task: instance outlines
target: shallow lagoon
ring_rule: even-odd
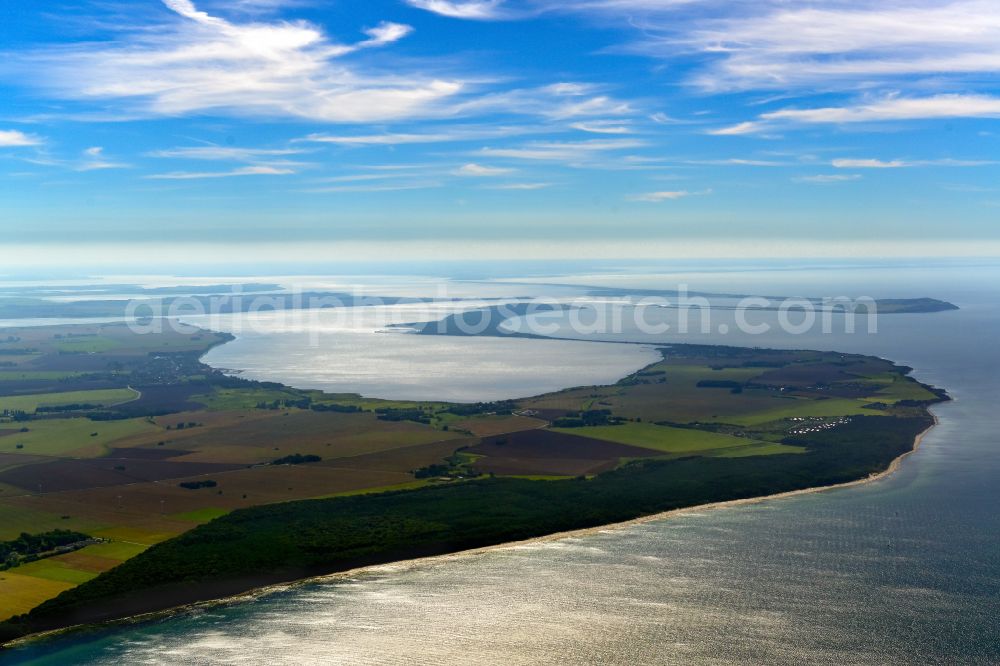
[[[213,367],[237,370],[247,379],[281,382],[298,388],[357,393],[370,397],[471,402],[523,397],[574,386],[611,383],[661,358],[652,346],[571,341],[503,338],[425,336],[387,327],[393,324],[434,321],[451,313],[483,306],[482,302],[468,301],[461,304],[414,304],[213,316],[183,317],[186,322],[234,334],[238,339],[211,350],[202,360]]]

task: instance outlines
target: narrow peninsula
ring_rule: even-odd
[[[0,331],[0,509],[9,538],[69,529],[77,549],[51,552],[2,574],[2,640],[78,625],[111,621],[236,594],[267,585],[399,560],[456,552],[636,519],[676,509],[847,483],[883,473],[935,422],[927,408],[948,396],[909,377],[910,369],[880,358],[854,354],[694,345],[663,346],[660,360],[610,385],[580,387],[515,400],[472,404],[376,400],[353,394],[329,394],[229,376],[200,362],[201,355],[228,336],[190,327],[139,336],[120,324],[83,324]]]

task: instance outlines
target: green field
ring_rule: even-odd
[[[219,388],[214,391],[206,394],[193,396],[191,400],[205,404],[207,409],[214,411],[234,411],[252,409],[261,403],[270,403],[287,400],[294,401],[301,399],[301,395],[291,390],[284,390],[259,388],[235,389]]]
[[[896,377],[894,381],[885,388],[881,390],[874,396],[877,400],[893,404],[903,400],[920,401],[935,400],[936,396],[924,386],[907,378]]]
[[[393,491],[414,489],[424,487],[433,484],[433,481],[424,479],[398,484],[372,487],[356,490],[352,490],[315,497],[314,499],[319,499],[341,497],[345,497]]]
[[[174,519],[196,523],[204,523],[229,513],[228,509],[212,507],[205,508],[176,514],[169,516]]]
[[[0,410],[35,412],[38,407],[52,407],[75,404],[112,405],[135,399],[139,396],[138,392],[130,388],[60,392],[18,396],[0,396]]]
[[[632,422],[619,425],[572,428],[553,428],[554,431],[594,438],[651,449],[657,451],[678,454],[744,447],[760,443],[754,440],[701,430]]]
[[[147,549],[146,545],[121,541],[111,541],[90,545],[81,551],[88,554],[115,560],[123,561],[132,557]]]
[[[57,342],[54,346],[58,351],[68,353],[86,353],[91,354],[111,351],[120,347],[121,343],[115,340],[104,337],[84,337],[82,338],[64,340]]]
[[[38,578],[33,576],[20,575],[13,570],[9,570],[0,573],[0,620],[29,611],[43,601],[56,596],[60,593],[75,586],[71,583]]]
[[[793,417],[833,417],[858,415],[881,416],[886,415],[882,410],[864,408],[864,405],[872,402],[871,398],[862,399],[832,398],[823,400],[787,397],[774,399],[773,407],[749,414],[719,416],[713,421],[746,426],[756,426]]]
[[[335,394],[326,394],[316,391],[311,393],[316,403],[332,403],[356,406],[363,410],[370,411],[381,408],[392,409],[429,409],[433,410],[448,407],[447,403],[425,401],[391,400],[364,397],[358,394],[349,393]]]
[[[81,417],[74,418],[36,420],[25,423],[9,424],[18,428],[25,427],[28,431],[0,437],[0,453],[17,453],[30,455],[95,457],[105,454],[108,443],[134,435],[161,431],[159,427],[150,423],[145,419],[134,419],[97,422]]]
[[[114,543],[120,543],[144,550],[150,546],[168,540],[177,533],[162,532],[124,526],[118,527],[105,527],[85,532],[92,536],[104,539],[110,539]]]
[[[782,454],[800,454],[808,451],[805,447],[773,443],[764,442],[741,447],[729,449],[723,449],[706,453],[714,457],[736,458]]]
[[[145,550],[147,546],[118,542],[107,542],[89,545],[71,553],[53,556],[30,562],[0,573],[0,619],[25,611],[60,592],[93,579],[101,572],[137,555]]]
[[[97,573],[77,569],[57,558],[51,557],[20,565],[13,570],[16,574],[77,585],[96,577]]]
[[[91,534],[102,525],[96,521],[71,515],[66,519],[59,514],[33,509],[29,509],[19,504],[5,502],[0,494],[0,540],[8,540],[17,538],[22,532],[35,533],[44,532],[55,529],[67,529]]]
[[[5,369],[7,370],[0,370],[0,382],[13,381],[36,380],[57,380],[67,378],[73,378],[81,376],[87,373],[79,371],[62,371],[58,370],[42,371],[16,370]]]

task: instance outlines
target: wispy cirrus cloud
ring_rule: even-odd
[[[452,133],[444,132],[437,133],[395,133],[356,135],[344,135],[312,134],[298,140],[307,142],[324,143],[346,146],[390,146],[411,144],[434,143],[462,140]]]
[[[629,125],[619,120],[595,120],[572,123],[570,127],[577,130],[590,133],[618,135],[629,134],[633,131]]]
[[[762,167],[781,167],[796,166],[797,163],[783,161],[742,158],[728,158],[724,159],[684,160],[683,164],[702,166],[739,166]]]
[[[533,191],[547,188],[552,186],[552,183],[548,182],[522,182],[520,183],[508,183],[485,186],[483,189],[517,191]]]
[[[111,42],[85,42],[4,54],[16,64],[20,78],[30,80],[68,99],[115,103],[117,112],[139,117],[215,113],[252,117],[288,117],[333,122],[364,122],[436,114],[440,104],[464,91],[465,81],[434,77],[418,70],[393,74],[368,74],[357,63],[343,61],[344,56],[393,43],[410,33],[410,27],[386,21],[363,32],[368,38],[352,44],[336,44],[318,26],[302,21],[281,21],[238,23],[201,11],[189,0],[162,0],[175,17],[159,26],[133,26]]]
[[[409,132],[386,132],[374,134],[342,134],[314,133],[295,140],[297,142],[307,142],[323,144],[330,144],[349,147],[374,146],[388,146],[458,142],[509,137],[547,132],[551,129],[540,125],[506,125],[470,124],[452,125],[429,130]]]
[[[752,3],[736,3],[707,0],[427,0],[405,0],[410,5],[445,16],[484,20],[520,19],[551,13],[573,13],[637,29],[633,38],[618,49],[662,59],[699,53],[709,58],[694,69],[690,82],[707,91],[797,88],[820,83],[828,88],[890,81],[912,76],[987,73],[1000,71],[1000,6],[992,0],[945,0],[941,2],[907,0],[873,3],[862,0],[831,0],[827,2],[789,3],[784,0],[764,0]]]
[[[82,158],[73,168],[78,171],[90,171],[112,169],[129,168],[130,165],[112,159],[107,157],[104,152],[104,148],[99,146],[95,146],[85,149],[82,153]]]
[[[350,174],[338,176],[325,177],[319,180],[325,183],[347,183],[354,182],[375,181],[388,179],[394,177],[394,174],[386,172],[387,173],[368,173]]]
[[[900,160],[883,160],[871,158],[840,158],[832,160],[831,165],[836,168],[846,168],[855,169],[859,168],[868,169],[878,169],[905,168],[913,165],[913,163]]]
[[[758,121],[744,121],[728,126],[707,130],[706,134],[717,136],[731,136],[749,134],[753,134],[762,132],[767,128],[764,122]]]
[[[293,169],[268,166],[248,166],[221,172],[190,172],[180,171],[144,176],[148,179],[167,180],[191,180],[254,176],[277,176],[290,175],[296,173]]]
[[[399,40],[410,34],[413,30],[412,26],[386,21],[384,21],[374,27],[363,30],[370,38],[358,43],[352,48],[357,49],[387,45]]]
[[[516,170],[509,168],[481,165],[476,163],[468,163],[451,172],[455,175],[471,177],[492,177],[506,175],[511,173]]]
[[[588,160],[601,153],[631,149],[645,146],[647,142],[636,139],[592,139],[594,140],[572,142],[546,141],[531,142],[520,146],[498,148],[484,147],[476,153],[483,156],[524,160],[555,161],[570,163]]]
[[[508,113],[537,116],[554,121],[567,121],[576,119],[600,117],[625,117],[635,114],[636,110],[629,101],[618,99],[608,94],[604,86],[574,81],[563,81],[546,85],[528,88],[518,88],[485,94],[457,105],[454,109],[455,114]]]
[[[304,153],[304,149],[285,148],[279,149],[266,149],[209,145],[205,146],[181,147],[154,151],[147,153],[148,156],[162,158],[222,161],[253,162],[278,158]]]
[[[504,8],[504,0],[404,0],[411,6],[444,16],[452,18],[478,20],[496,20],[513,16]]]
[[[657,191],[631,195],[625,198],[629,201],[652,203],[658,203],[676,200],[692,196],[701,196],[711,194],[712,190],[708,189],[694,192],[686,190],[664,191]]]
[[[442,187],[444,183],[434,180],[425,181],[408,181],[395,183],[373,184],[359,184],[337,185],[326,187],[313,188],[304,191],[311,193],[372,193],[417,190],[430,189]]]
[[[28,147],[41,145],[45,142],[41,137],[16,130],[0,130],[0,147]]]
[[[83,172],[129,168],[133,165],[112,158],[106,155],[102,146],[91,146],[72,156],[67,157],[54,154],[48,149],[40,148],[29,155],[19,156],[20,160],[35,165],[79,172]],[[45,144],[40,139],[32,143],[20,143],[14,144],[39,147]]]
[[[793,178],[793,182],[798,182],[818,184],[828,184],[846,182],[858,180],[863,177],[859,174],[816,174],[818,175],[801,176]]]
[[[549,13],[611,14],[628,17],[632,13],[661,13],[679,6],[697,2],[701,0],[403,0],[411,6],[451,18],[490,21],[526,19]]]
[[[891,160],[885,160],[873,158],[838,158],[831,161],[831,166],[838,168],[863,169],[889,169],[919,167],[975,167],[996,165],[998,161],[986,160],[962,160],[950,158],[938,159],[908,160],[895,159]]]
[[[773,130],[778,127],[801,125],[870,123],[890,121],[967,118],[1000,118],[1000,97],[974,94],[942,94],[926,97],[910,97],[890,96],[854,105],[811,108],[789,108],[760,114],[756,120],[743,122],[730,126],[708,130],[708,134],[723,136],[753,134]]]
[[[878,3],[848,0],[823,6],[812,3],[799,5],[776,2],[755,3],[727,16],[697,21],[681,34],[675,33],[642,41],[636,48],[651,54],[675,52],[675,48],[696,48],[715,57],[714,61],[695,76],[694,83],[707,90],[760,89],[785,89],[821,83],[828,87],[892,80],[910,76],[1000,71],[1000,5],[990,0],[960,0],[940,2],[899,1]]]
[[[600,116],[625,116],[636,112],[630,102],[615,98],[590,83],[559,83],[531,88],[502,89],[498,77],[488,74],[434,75],[437,63],[416,59],[389,70],[366,68],[361,53],[399,42],[414,31],[409,25],[386,21],[361,31],[367,38],[351,43],[336,43],[320,26],[304,21],[288,21],[257,14],[252,22],[239,22],[199,8],[190,0],[161,0],[173,17],[158,24],[131,25],[118,31],[112,41],[71,43],[4,54],[21,84],[26,81],[61,98],[91,103],[90,110],[66,112],[73,119],[100,121],[207,114],[249,118],[291,118],[333,123],[362,123],[464,118],[502,113],[528,115],[553,121]]]

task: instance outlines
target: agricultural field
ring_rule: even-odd
[[[588,437],[640,447],[673,454],[686,454],[748,447],[760,443],[758,440],[691,428],[682,428],[644,423],[631,422],[619,425],[587,427],[585,431]],[[553,428],[555,432],[574,433],[579,428]]]
[[[468,432],[477,437],[484,437],[522,430],[544,427],[549,423],[542,419],[513,415],[502,416],[498,415],[493,415],[465,419],[456,416],[449,424],[452,429]]]
[[[109,542],[90,545],[76,551],[31,562],[6,571],[0,571],[0,599],[4,599],[0,616],[6,617],[27,611],[61,592],[94,578],[99,574],[116,566],[145,550],[146,546],[122,542]]]
[[[70,405],[90,405],[96,407],[112,406],[136,399],[140,395],[138,391],[127,387],[117,389],[74,391],[36,394],[21,396],[6,396],[0,397],[0,413],[17,411],[34,412],[47,407],[60,407]]]
[[[833,353],[754,350],[689,346],[676,353],[668,349],[662,362],[650,366],[612,386],[577,388],[521,401],[524,408],[549,416],[582,411],[606,409],[622,418],[646,423],[732,426],[744,430],[782,424],[792,418],[886,415],[885,407],[904,401],[926,402],[937,400],[937,394],[905,374],[904,370],[883,359]]]
[[[62,456],[76,458],[108,455],[110,442],[147,433],[158,433],[161,429],[145,419],[129,419],[114,421],[96,422],[84,417],[77,416],[68,418],[35,420],[28,423],[0,424],[0,452],[21,455]]]
[[[190,327],[140,335],[119,324],[14,329],[0,331],[0,519],[0,540],[57,529],[73,530],[103,541],[0,572],[0,620],[25,612],[61,592],[83,584],[158,543],[169,542],[199,526],[229,519],[233,511],[310,499],[363,501],[386,491],[425,492],[503,476],[521,482],[561,484],[573,479],[599,479],[640,463],[697,460],[733,461],[783,460],[809,453],[804,434],[835,432],[861,417],[888,424],[893,416],[919,417],[921,406],[941,397],[886,360],[849,355],[683,346],[662,350],[664,359],[612,385],[577,388],[521,400],[467,405],[414,401],[387,401],[248,381],[226,375],[199,362],[201,355],[227,337]]]

